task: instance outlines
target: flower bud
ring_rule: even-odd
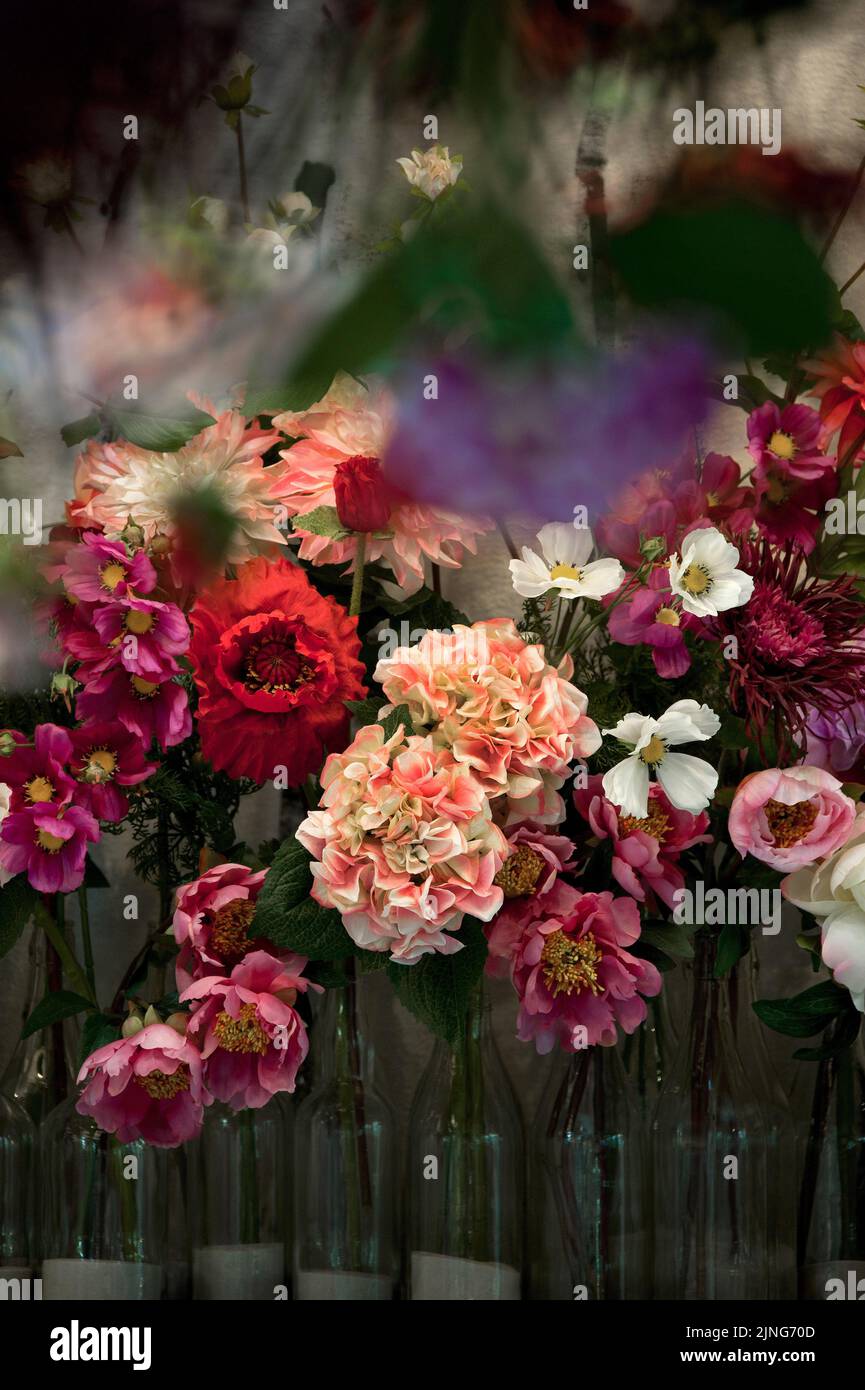
[[[148,1006],[144,1016],[144,1025],[148,1026],[162,1022],[161,1016],[152,1004]]]
[[[124,1038],[129,1038],[142,1031],[145,1025],[138,1011],[130,1014],[124,1022],[121,1029],[121,1033]]]
[[[165,1021],[166,1025],[170,1027],[180,1035],[185,1036],[189,1015],[184,1012],[175,1012],[168,1016]]]
[[[391,497],[383,476],[379,459],[370,457],[356,456],[337,464],[333,482],[338,516],[341,523],[348,530],[359,533],[367,533],[386,530],[391,510]]]

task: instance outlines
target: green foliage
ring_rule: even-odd
[[[24,1038],[54,1023],[92,1009],[91,1001],[75,993],[65,990],[57,990],[47,994],[34,1009],[25,1023],[20,1037]]]
[[[833,301],[831,281],[796,225],[776,212],[738,199],[707,206],[659,210],[639,226],[610,236],[611,255],[627,290],[637,304],[669,312],[674,305],[712,311],[724,322],[730,324],[747,353],[798,351],[827,341],[831,333]]]
[[[470,995],[482,978],[487,952],[487,946],[482,925],[473,919],[465,918],[456,937],[464,948],[452,955],[426,954],[415,965],[404,965],[389,961],[386,967],[388,976],[401,1003],[430,1030],[454,1046],[462,1035]]]
[[[84,1020],[79,1047],[78,1062],[80,1066],[88,1056],[98,1048],[116,1040],[120,1034],[120,1021],[115,1017],[104,1013],[93,1011]]]
[[[99,433],[102,427],[102,422],[98,414],[92,412],[61,427],[60,434],[67,447],[73,447],[87,439],[93,437]]]
[[[345,930],[338,912],[320,906],[310,897],[313,881],[310,866],[312,857],[299,842],[291,838],[286,840],[275,856],[258,898],[254,916],[248,930],[249,938],[264,937],[286,950],[294,951],[316,961],[333,961],[357,954],[357,948]]]
[[[850,993],[833,980],[826,980],[789,999],[756,1001],[752,1006],[763,1023],[777,1032],[796,1037],[807,1037],[822,1031],[850,1008]]]
[[[741,958],[747,954],[750,948],[750,928],[744,925],[728,922],[722,928],[718,938],[714,967],[714,978],[721,978],[729,972]]]
[[[178,408],[174,413],[164,415],[145,410],[139,406],[121,406],[108,402],[103,409],[103,414],[112,434],[142,448],[160,452],[173,452],[179,449],[204,428],[214,423],[213,416],[190,405]]]
[[[0,889],[0,957],[5,956],[17,942],[31,918],[39,900],[39,895],[30,885],[25,875],[18,875]]]

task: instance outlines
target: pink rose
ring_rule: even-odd
[[[782,872],[791,872],[831,853],[846,840],[855,816],[855,802],[844,794],[837,779],[822,769],[806,765],[783,770],[774,768],[749,775],[739,784],[731,807],[728,824],[730,839],[741,855],[750,854]]]
[[[77,1103],[78,1112],[93,1117],[102,1129],[117,1136],[122,1143],[140,1139],[159,1147],[174,1147],[196,1136],[202,1122],[203,1108],[211,1100],[202,1083],[202,1057],[194,1044],[165,1023],[152,1023],[133,1035],[101,1046],[83,1062],[77,1081],[90,1077]]]

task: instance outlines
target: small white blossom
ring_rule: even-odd
[[[435,145],[423,152],[417,149],[412,150],[411,157],[402,157],[396,161],[404,171],[410,184],[419,189],[429,200],[434,200],[449,187],[455,184],[462,170],[462,159],[458,156],[450,157],[448,147]]]
[[[588,560],[594,546],[590,530],[568,523],[551,523],[541,528],[537,537],[541,547],[541,556],[528,547],[522,547],[522,559],[512,559],[509,566],[515,591],[525,598],[539,597],[551,590],[556,590],[562,599],[590,598],[598,599],[616,590],[624,580],[624,570],[617,559]]]
[[[681,556],[671,556],[668,565],[672,593],[680,597],[685,611],[699,617],[713,617],[724,611],[748,603],[753,591],[753,577],[738,569],[739,551],[716,528],[704,528],[690,532],[681,542]]]
[[[610,735],[633,747],[634,752],[604,774],[603,787],[606,796],[624,815],[641,819],[647,816],[650,776],[653,771],[672,805],[696,815],[709,804],[717,788],[718,772],[704,760],[691,755],[669,752],[670,746],[711,739],[720,729],[720,719],[712,709],[689,698],[674,703],[658,719],[630,712],[612,728],[603,730],[604,735]]]

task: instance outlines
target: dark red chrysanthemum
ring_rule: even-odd
[[[804,744],[804,728],[811,712],[823,714],[843,709],[865,698],[865,607],[856,594],[853,580],[847,577],[828,580],[806,575],[803,550],[789,546],[781,550],[766,541],[742,544],[739,566],[755,578],[754,592],[748,604],[721,614],[712,627],[721,638],[736,638],[724,648],[730,671],[730,697],[734,708],[747,719],[749,730],[759,738],[771,725],[781,754],[792,754],[792,742]]]
[[[348,741],[349,717],[343,701],[365,695],[357,623],[334,599],[321,595],[310,583],[304,571],[284,558],[271,562],[261,556],[242,565],[235,579],[220,580],[200,595],[190,616],[194,636],[189,651],[199,695],[198,725],[203,751],[216,769],[262,783],[286,767],[288,785],[299,785],[307,774],[319,768],[326,752],[341,751]]]

